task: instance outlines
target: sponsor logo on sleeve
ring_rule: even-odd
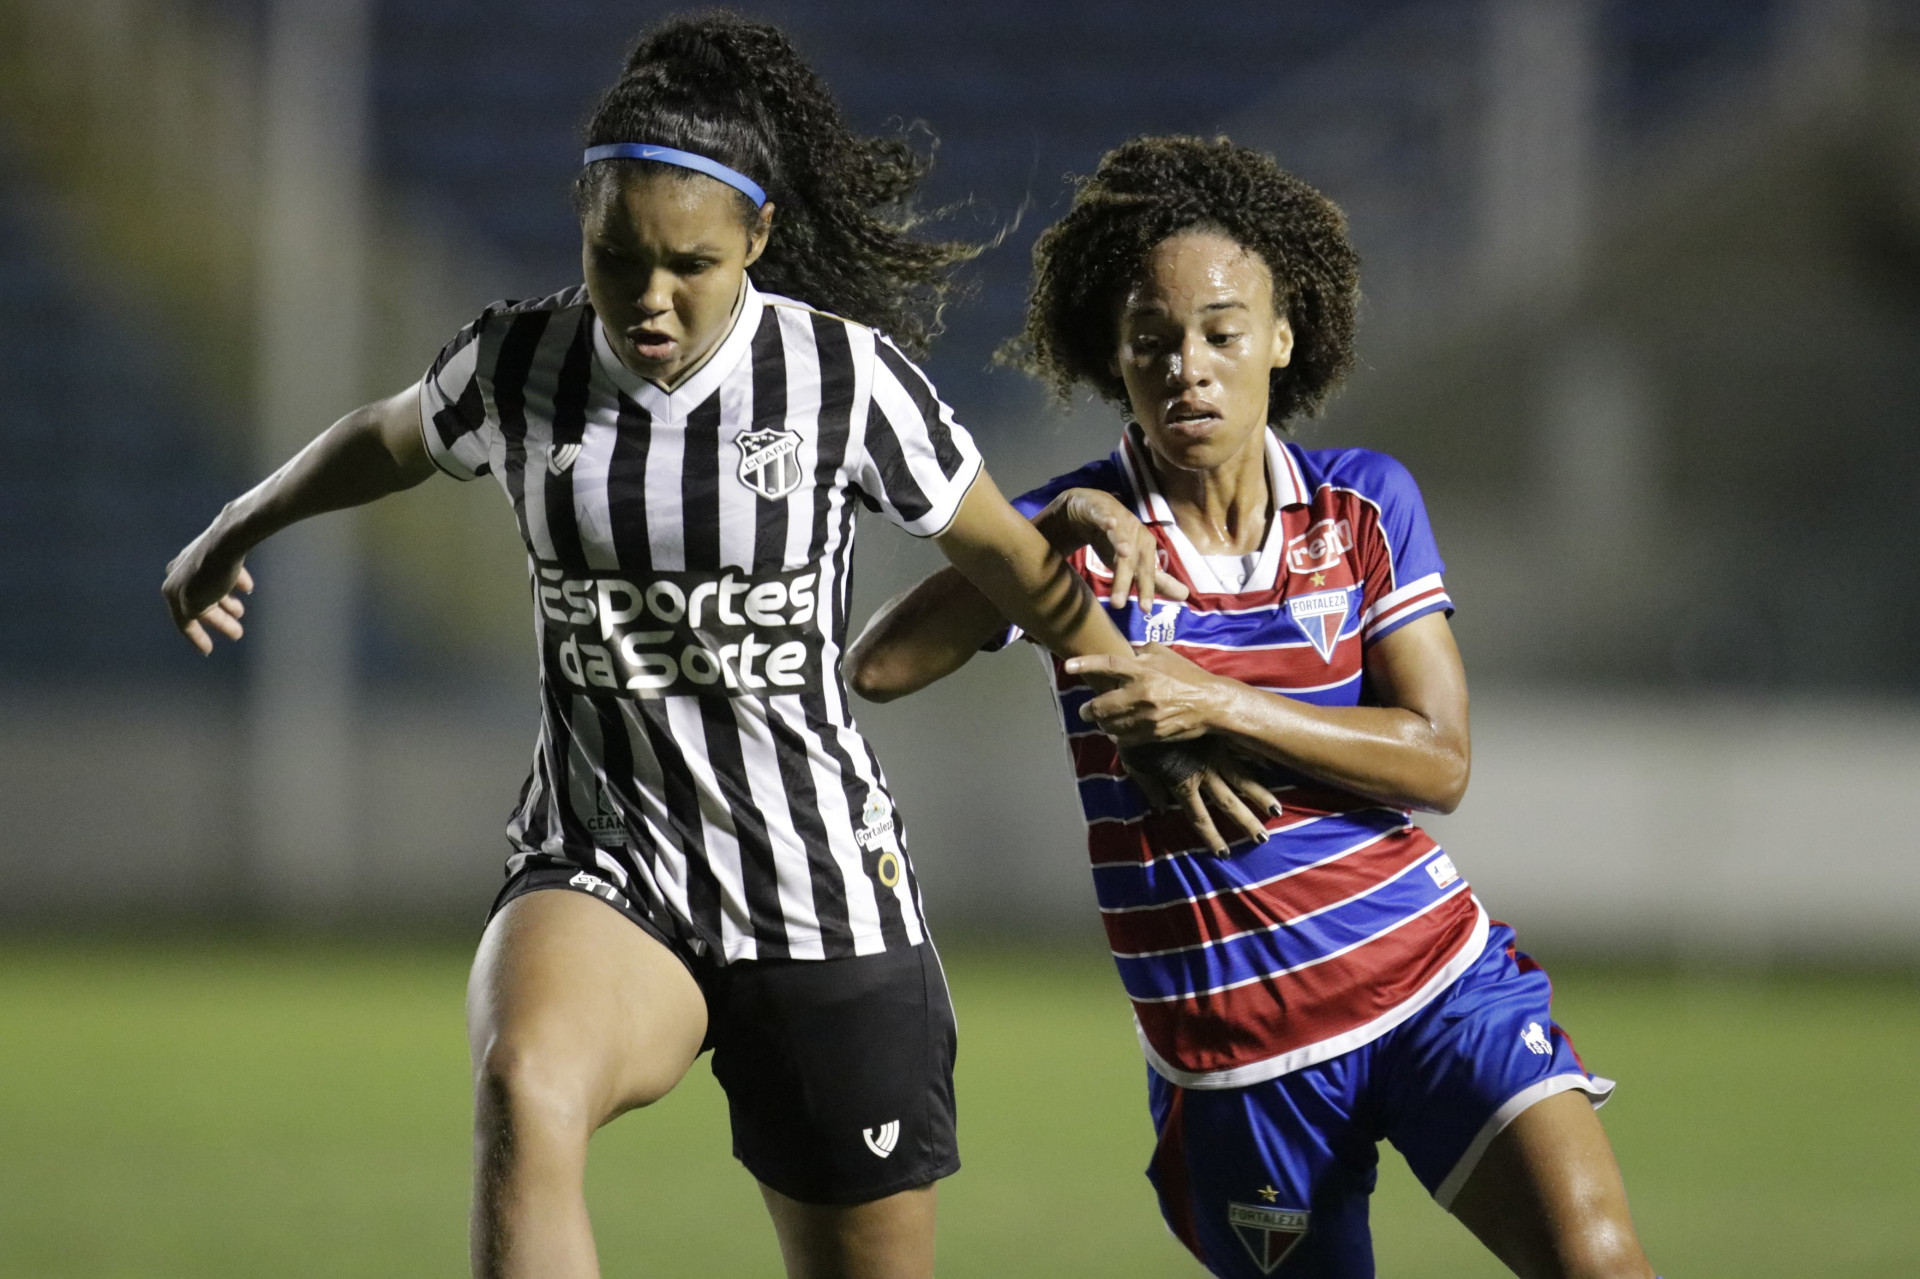
[[[802,469],[799,455],[802,439],[796,432],[784,429],[741,432],[734,441],[742,454],[737,472],[741,483],[765,500],[778,500],[794,492],[802,482]]]
[[[1318,521],[1301,534],[1288,540],[1285,549],[1285,559],[1290,572],[1300,575],[1333,568],[1354,545],[1350,521],[1329,518]]]
[[[1228,1202],[1228,1222],[1262,1274],[1275,1271],[1308,1231],[1310,1213],[1306,1211]]]
[[[1550,1038],[1538,1022],[1529,1022],[1522,1032],[1521,1038],[1524,1045],[1532,1054],[1551,1056],[1553,1051]]]
[[[1287,600],[1288,612],[1295,624],[1325,661],[1330,664],[1344,625],[1352,609],[1352,601],[1349,589],[1339,588],[1292,597]]]
[[[571,443],[552,448],[548,456],[548,469],[554,476],[560,476],[570,469],[581,453],[582,447],[580,443]]]
[[[661,572],[642,583],[605,574],[570,578],[561,567],[540,566],[534,586],[544,627],[543,648],[550,677],[578,689],[652,698],[672,695],[765,697],[798,691],[822,679],[824,637],[817,622],[817,571],[758,574],[740,572]]]
[[[1445,888],[1458,881],[1459,875],[1449,856],[1443,853],[1425,865],[1425,870],[1438,888]]]

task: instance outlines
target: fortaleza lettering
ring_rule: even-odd
[[[543,649],[550,671],[575,687],[641,696],[769,696],[802,689],[821,675],[823,638],[817,624],[816,570],[785,574],[662,572],[641,583],[613,576],[568,577],[563,569],[540,565],[534,586],[543,622]]]

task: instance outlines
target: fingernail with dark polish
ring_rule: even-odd
[[[1276,803],[1269,806],[1267,811],[1270,816],[1279,817],[1283,815],[1283,811],[1280,805]]]

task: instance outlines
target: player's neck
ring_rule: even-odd
[[[1250,449],[1210,470],[1181,470],[1152,459],[1162,491],[1180,527],[1201,554],[1246,554],[1258,550],[1264,541],[1271,515],[1271,489],[1268,479],[1264,448]]]

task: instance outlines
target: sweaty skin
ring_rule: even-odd
[[[522,896],[493,917],[477,951],[468,1005],[475,1088],[475,1188],[471,1236],[473,1273],[492,1279],[587,1279],[599,1271],[581,1183],[589,1136],[606,1121],[669,1092],[693,1060],[705,1030],[705,1004],[684,966],[669,950],[598,903],[576,894],[549,892]],[[731,189],[699,175],[650,174],[612,185],[582,218],[582,263],[590,297],[624,365],[668,389],[695,373],[727,334],[744,293],[746,269],[763,253],[773,228],[772,206],[747,222]],[[365,503],[419,484],[438,472],[425,449],[418,385],[345,415],[265,480],[229,504],[168,566],[162,592],[175,624],[198,650],[211,654],[215,633],[235,641],[244,635],[242,596],[254,587],[244,559],[257,543],[300,519]],[[934,539],[999,611],[1060,652],[1125,657],[1131,650],[1079,578],[983,472],[971,486],[950,526]],[[792,1279],[927,1279],[933,1271],[935,1187],[925,1186],[856,1206],[801,1204],[762,1188]]]
[[[1148,442],[1151,466],[1180,527],[1203,554],[1243,554],[1262,545],[1272,511],[1263,458],[1270,371],[1290,360],[1293,336],[1276,303],[1267,265],[1226,236],[1191,230],[1159,244],[1123,305],[1115,364]],[[1082,715],[1122,742],[1220,738],[1347,790],[1400,807],[1453,811],[1467,785],[1470,754],[1465,674],[1445,615],[1435,612],[1400,628],[1366,649],[1365,670],[1378,706],[1318,707],[1208,673],[1161,644],[1125,656],[1069,658],[1067,670],[1117,682],[1087,703]],[[1454,1201],[1452,1212],[1521,1279],[1653,1279],[1631,1221],[1622,1179],[1600,1122],[1586,1099],[1567,1091],[1530,1106],[1496,1137]],[[944,569],[883,607],[848,651],[849,679],[861,695],[882,701],[916,690],[958,668],[1006,624],[1001,614],[960,576]],[[1118,547],[1135,559],[1131,512],[1107,494],[1069,489],[1035,520],[1058,550]]]
[[[773,227],[775,205],[763,205],[750,228],[742,225],[740,196],[731,188],[698,174],[677,171],[636,174],[592,203],[582,220],[582,273],[590,298],[615,353],[630,370],[669,391],[696,372],[724,338],[741,303],[746,270],[764,253]]]
[[[1276,307],[1271,274],[1263,262],[1226,236],[1196,231],[1173,236],[1157,247],[1122,305],[1115,362],[1148,443],[1151,464],[1181,529],[1203,554],[1245,554],[1262,545],[1272,513],[1264,459],[1271,372],[1290,361],[1294,334]],[[1469,756],[1465,678],[1446,620],[1436,616],[1404,627],[1367,649],[1367,672],[1384,704],[1364,707],[1317,707],[1208,673],[1160,644],[1123,655],[1069,659],[1067,670],[1111,684],[1083,708],[1083,716],[1123,744],[1215,737],[1347,790],[1399,806],[1451,812],[1466,788]],[[847,667],[856,692],[881,700],[915,690],[953,671],[1006,623],[959,576],[941,572],[882,608],[850,649]],[[1121,502],[1090,490],[1068,490],[1035,521],[1063,553],[1089,543],[1115,545],[1145,532]]]

